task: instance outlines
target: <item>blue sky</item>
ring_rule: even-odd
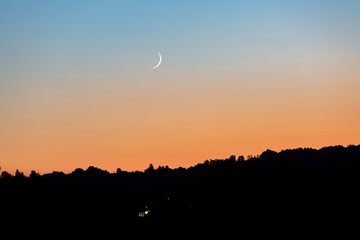
[[[154,50],[168,52],[174,64],[185,63],[195,64],[197,69],[214,65],[222,67],[237,65],[237,62],[246,62],[247,57],[254,57],[259,51],[267,53],[286,51],[286,44],[300,45],[308,41],[311,45],[342,44],[355,44],[359,37],[359,3],[354,1],[205,1],[10,1],[0,1],[1,40],[1,62],[22,61],[30,57],[31,62],[49,64],[53,61],[68,61],[85,62],[91,60],[96,65],[109,64],[106,59],[115,60],[122,64],[137,64],[154,60]]]

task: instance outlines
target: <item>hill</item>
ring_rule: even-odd
[[[325,147],[318,150],[309,148],[289,149],[278,152],[267,150],[257,157],[230,156],[226,159],[208,160],[193,167],[172,169],[166,166],[154,168],[151,164],[144,172],[129,172],[118,170],[114,174],[92,166],[85,170],[77,168],[71,173],[54,172],[50,174],[39,175],[34,170],[28,178],[18,171],[14,177],[3,171],[0,180],[2,218],[28,226],[39,226],[54,230],[78,228],[89,229],[102,229],[110,232],[133,227],[138,229],[175,228],[187,229],[204,227],[209,230],[214,226],[241,226],[244,232],[250,229],[276,229],[280,227],[286,229],[309,229],[324,226],[338,226],[345,223],[351,227],[351,219],[359,214],[360,166],[360,146],[351,145],[346,147],[340,146]]]

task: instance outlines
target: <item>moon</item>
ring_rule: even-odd
[[[155,69],[159,67],[162,61],[162,57],[160,53],[158,52],[157,52],[159,56],[159,62],[157,63],[158,64],[151,68],[154,69]]]

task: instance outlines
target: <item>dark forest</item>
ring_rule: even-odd
[[[155,167],[151,164],[144,172],[129,172],[119,169],[113,173],[91,166],[87,170],[77,169],[68,174],[57,172],[41,175],[34,171],[27,177],[19,171],[13,176],[4,170],[1,175],[0,183],[2,214],[2,220],[19,225],[63,230],[69,227],[118,231],[132,227],[140,229],[177,228],[185,228],[210,229],[214,226],[221,227],[235,226],[243,231],[255,228],[275,230],[279,228],[308,230],[322,226],[338,226],[346,221],[349,225],[359,212],[360,168],[360,145],[324,147],[320,149],[302,148],[277,152],[268,150],[257,156],[231,156],[226,159],[208,160],[193,167],[172,169],[166,166]]]

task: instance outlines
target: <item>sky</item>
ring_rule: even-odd
[[[256,155],[268,149],[278,151],[289,148],[308,147],[318,148],[331,145],[360,144],[360,1],[340,0],[305,0],[283,1],[278,0],[218,1],[175,1],[121,0],[117,1],[71,0],[38,1],[0,0],[0,167],[12,174],[17,169],[27,174],[32,170],[44,173],[55,171],[71,172],[76,168],[98,167],[113,172],[118,168],[129,171],[145,170],[151,162],[155,166],[188,167],[209,159],[225,158],[231,155]],[[162,56],[162,63],[157,69],[151,69],[159,61],[158,50]]]

